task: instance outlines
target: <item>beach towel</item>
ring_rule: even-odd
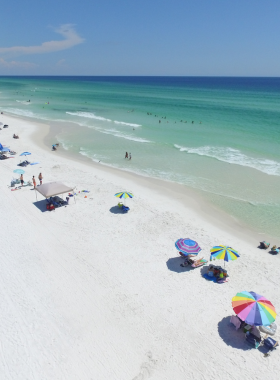
[[[192,264],[191,266],[195,268],[198,267],[205,265],[207,262],[207,260],[205,259],[201,259],[197,261]]]
[[[203,276],[204,278],[210,281],[217,282],[217,278],[213,276],[209,276],[206,272]]]

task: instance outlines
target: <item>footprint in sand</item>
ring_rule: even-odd
[[[149,378],[152,374],[153,369],[157,361],[152,358],[152,354],[153,353],[149,352],[147,354],[147,361],[142,363],[139,374],[131,380],[145,380]]]

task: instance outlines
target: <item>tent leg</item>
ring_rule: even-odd
[[[73,191],[73,195],[75,203],[76,203],[76,201],[75,196]]]
[[[35,188],[36,198],[36,202],[37,200],[37,192]]]

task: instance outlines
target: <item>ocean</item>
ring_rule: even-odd
[[[94,161],[143,175],[179,183],[192,188],[217,207],[261,233],[280,237],[280,78],[188,77],[0,77],[0,110],[9,114],[64,124],[62,129],[58,127],[57,141],[70,152],[75,152],[88,157]],[[131,161],[124,158],[126,152],[131,153]]]

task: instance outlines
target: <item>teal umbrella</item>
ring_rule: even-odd
[[[19,174],[23,174],[26,172],[24,170],[20,169],[16,169],[12,172]]]

